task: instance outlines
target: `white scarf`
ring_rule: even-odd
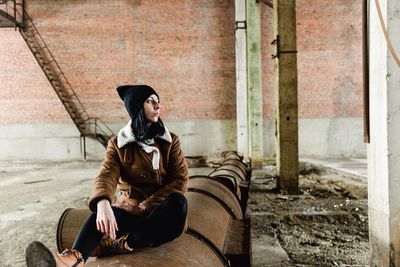
[[[154,170],[159,170],[160,153],[159,149],[154,146],[150,146],[154,144],[154,137],[153,139],[147,140],[144,142],[140,142],[136,140],[136,138],[133,133],[131,126],[131,119],[125,127],[124,127],[119,131],[117,139],[118,147],[121,148],[126,145],[133,142],[137,142],[144,150],[147,153],[152,153],[153,151],[152,165]],[[165,133],[161,136],[156,136],[155,138],[159,138],[164,140],[170,143],[172,142],[172,138],[170,133],[168,129],[164,126],[165,130]]]

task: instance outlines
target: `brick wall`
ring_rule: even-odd
[[[65,122],[70,121],[69,117],[46,77],[19,33],[12,28],[2,28],[0,32],[0,124],[21,123],[56,122]]]
[[[36,0],[30,2],[29,11],[48,45],[53,52],[89,113],[99,115],[108,121],[125,120],[126,114],[115,92],[115,87],[120,84],[129,83],[146,83],[152,85],[161,96],[164,118],[172,120],[193,119],[235,119],[235,101],[228,101],[235,98],[234,8],[233,3],[226,1],[113,1],[50,1]]]
[[[313,0],[311,5],[308,0],[302,0],[298,2],[298,42],[299,58],[298,63],[300,67],[299,72],[299,97],[301,101],[299,112],[302,117],[362,117],[362,25],[361,0],[333,0],[329,1],[319,0]]]
[[[100,116],[107,121],[125,121],[127,116],[115,92],[116,85],[127,83],[146,83],[152,85],[160,94],[163,107],[163,118],[169,120],[216,119],[235,119],[235,55],[234,24],[234,1],[216,1],[212,0],[194,1],[171,0],[145,1],[70,1],[30,0],[28,4],[28,11],[35,21],[38,28],[90,115]],[[297,0],[298,36],[299,94],[299,110],[301,118],[361,117],[362,113],[361,30],[361,0]],[[69,120],[64,109],[20,39],[16,51],[13,37],[3,38],[10,29],[0,29],[0,43],[13,46],[13,54],[0,53],[0,61],[5,63],[0,72],[0,123],[60,122]],[[272,9],[262,4],[264,117],[273,117],[272,62],[270,58],[272,51]],[[22,104],[24,112],[15,112]]]
[[[297,0],[297,38],[298,60],[298,84],[299,118],[323,118],[358,117],[363,116],[362,83],[362,15],[361,11],[362,5],[362,0]],[[272,116],[274,111],[273,74],[271,55],[274,53],[270,44],[274,38],[272,30],[272,9],[263,4],[262,11],[263,62],[264,112],[266,117]]]

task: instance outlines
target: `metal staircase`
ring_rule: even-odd
[[[13,23],[13,27],[18,28],[23,38],[26,42],[31,51],[66,109],[74,123],[80,132],[81,136],[81,150],[83,145],[84,158],[86,158],[86,137],[95,138],[106,147],[109,139],[116,135],[100,118],[90,116],[82,104],[52,53],[49,49],[29,15],[24,11],[23,0],[0,0],[0,19],[6,18],[8,24]],[[3,15],[7,12],[7,16]]]

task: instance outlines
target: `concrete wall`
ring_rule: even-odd
[[[363,114],[362,87],[362,15],[362,0],[357,0],[296,0],[298,66],[298,84],[299,118],[361,118]],[[270,43],[275,39],[272,30],[272,9],[265,5],[262,5],[263,70],[264,104],[264,116],[273,117],[275,111],[274,107],[273,74],[271,55],[275,53]]]
[[[385,267],[400,266],[400,230],[399,226],[400,220],[400,145],[399,141],[400,131],[400,115],[399,111],[400,101],[400,76],[399,67],[388,49],[384,34],[382,30],[375,2],[372,2],[370,12],[370,98],[371,142],[368,146],[368,193],[370,252],[370,266],[377,267]],[[383,18],[394,49],[400,47],[400,2],[396,0],[384,0],[379,1]]]
[[[334,157],[366,157],[366,146],[363,142],[362,57],[362,31],[361,22],[362,1],[335,0],[331,1],[319,0],[296,0],[298,67],[299,132],[299,150],[300,156]],[[275,130],[273,121],[275,116],[273,81],[273,69],[271,55],[275,53],[270,43],[275,39],[272,29],[272,9],[262,4],[263,72],[263,111],[266,122],[264,129],[265,138],[264,151],[266,156],[274,155],[274,138]]]
[[[366,151],[366,146],[363,142],[363,120],[356,118],[319,118],[315,119],[299,119],[299,151],[300,157],[365,157]],[[267,157],[274,157],[275,139],[274,119],[264,119],[264,155]]]
[[[114,89],[117,85],[125,83],[147,83],[155,87],[161,97],[162,107],[162,117],[175,132],[182,136],[182,143],[188,155],[205,154],[212,156],[225,149],[236,149],[235,112],[235,72],[234,1],[177,1],[67,1],[33,0],[28,2],[28,11],[49,47],[84,105],[92,116],[98,116],[114,125],[124,125],[128,117]],[[361,1],[348,1],[298,0],[298,35],[300,143],[300,155],[335,156],[365,155],[365,148],[362,142],[361,40]],[[79,134],[75,130],[68,115],[18,32],[11,29],[0,29],[0,65],[0,129],[9,129],[1,134],[0,145],[7,147],[17,146],[12,136],[21,136],[19,125],[29,127],[25,137],[26,141],[39,142],[38,136],[55,138],[60,144],[59,159],[79,159]],[[262,4],[263,72],[263,93],[265,156],[273,156],[275,152],[274,129],[274,101],[272,85],[272,48],[269,44],[272,40],[272,10]],[[0,151],[0,160],[18,159],[9,149]],[[43,151],[39,159],[55,159],[53,154]],[[98,148],[94,148],[91,157],[102,158],[102,152]],[[29,146],[21,145],[21,154],[29,154]]]
[[[43,161],[50,160],[54,161],[75,160],[83,159],[83,151],[81,150],[82,140],[78,131],[73,123],[38,123],[36,124],[14,124],[0,125],[0,160],[15,160],[13,161],[34,160]],[[236,137],[235,132],[236,122],[232,120],[213,120],[189,121],[185,120],[172,122],[168,121],[164,121],[170,131],[176,133],[180,136],[182,152],[187,156],[207,156],[211,158],[217,158],[222,151],[236,149]],[[105,150],[103,146],[94,139],[86,138],[87,160],[100,160],[104,158]],[[111,129],[116,133],[127,123],[108,123]]]
[[[78,131],[73,123],[38,123],[34,124],[14,124],[0,125],[0,160],[53,160],[57,161],[68,160],[78,160],[83,158],[80,136]],[[300,156],[333,157],[365,157],[366,149],[362,141],[363,132],[362,121],[357,119],[300,119],[299,124],[299,142]],[[216,159],[223,150],[234,150],[236,146],[236,120],[186,120],[184,121],[164,121],[169,130],[179,135],[181,140],[182,150],[186,156],[206,156]],[[275,157],[275,138],[274,119],[264,119],[264,157]],[[103,160],[105,150],[101,144],[92,139],[86,139],[87,159],[92,160]],[[107,123],[116,134],[126,123]]]

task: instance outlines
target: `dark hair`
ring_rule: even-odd
[[[144,114],[143,106],[142,106],[139,111],[137,115],[132,120],[131,126],[133,133],[135,136],[137,140],[142,142],[145,140],[151,139],[157,136],[162,136],[165,132],[165,130],[164,125],[160,117],[156,123],[152,123],[148,120],[147,119]]]

